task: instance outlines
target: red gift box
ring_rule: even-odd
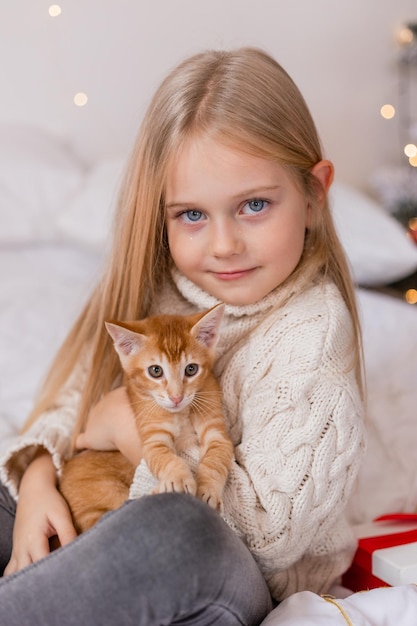
[[[354,592],[384,586],[392,586],[409,583],[417,583],[417,514],[394,514],[382,516],[371,523],[358,526],[356,530],[358,539],[358,545],[352,565],[343,577],[343,585]]]

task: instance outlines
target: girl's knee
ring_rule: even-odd
[[[175,493],[168,493],[148,496],[129,501],[114,514],[110,514],[108,521],[110,527],[109,532],[113,538],[115,534],[122,538],[129,538],[131,550],[151,555],[158,553],[163,559],[193,563],[197,559],[207,567],[215,569],[225,566],[225,560],[240,553],[244,559],[247,551],[241,542],[221,518],[218,512],[193,496]]]
[[[126,502],[119,510],[111,513],[98,523],[96,531],[92,530],[91,541],[96,542],[94,552],[103,562],[120,571],[120,577],[129,581],[131,595],[135,596],[140,591],[143,597],[152,599],[156,593],[163,596],[172,613],[186,615],[190,607],[219,605],[233,608],[236,614],[247,611],[251,614],[254,605],[263,607],[269,606],[270,598],[264,581],[249,551],[216,511],[193,496],[174,493],[147,496]]]
[[[165,493],[142,497],[137,500],[128,501],[120,511],[120,516],[124,521],[119,522],[128,525],[132,534],[146,532],[148,537],[154,536],[156,540],[171,537],[175,544],[186,538],[189,543],[197,542],[201,544],[222,537],[224,533],[229,534],[229,530],[217,512],[212,509],[206,504],[194,497],[186,494],[172,493]]]

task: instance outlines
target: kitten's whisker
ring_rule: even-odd
[[[145,399],[139,399],[134,401],[130,401],[130,403],[132,407],[139,406],[145,406],[146,404],[150,404],[154,405],[156,403],[155,402],[152,398],[149,398]]]
[[[134,413],[135,421],[141,421],[146,415],[146,419],[152,418],[155,414],[157,415],[161,407],[154,401],[150,401],[144,402],[140,401],[130,403]]]
[[[205,396],[210,397],[215,396],[220,397],[222,394],[220,390],[212,390],[208,391],[200,390],[195,394],[200,397]]]
[[[209,396],[207,397],[201,397],[198,393],[193,400],[192,405],[195,409],[197,406],[200,411],[206,409],[214,408],[218,406],[218,400],[214,399],[214,398]]]

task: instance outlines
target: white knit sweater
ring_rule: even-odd
[[[274,597],[280,599],[304,588],[323,593],[349,565],[355,544],[343,512],[358,471],[364,445],[363,408],[354,373],[350,367],[352,330],[350,317],[340,294],[333,284],[323,283],[298,293],[292,288],[278,288],[258,303],[240,307],[226,306],[219,344],[216,371],[222,385],[226,420],[235,448],[235,460],[224,493],[224,519],[248,546],[258,563]],[[58,472],[69,449],[70,436],[76,417],[83,371],[81,366],[61,395],[56,407],[41,416],[28,432],[21,436],[3,458],[0,465],[0,478],[16,497],[21,475],[39,445],[45,446],[51,453]],[[155,308],[160,312],[183,313],[212,307],[217,301],[181,275],[173,274],[176,285],[165,290]],[[129,497],[137,497],[149,492],[155,483],[146,465],[142,463],[138,467]]]

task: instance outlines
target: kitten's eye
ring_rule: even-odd
[[[161,366],[157,365],[153,365],[148,368],[148,372],[152,378],[158,378],[162,377],[163,373],[163,370]]]
[[[198,371],[199,367],[197,364],[193,363],[189,364],[185,367],[185,375],[189,377],[191,377],[195,375]]]

